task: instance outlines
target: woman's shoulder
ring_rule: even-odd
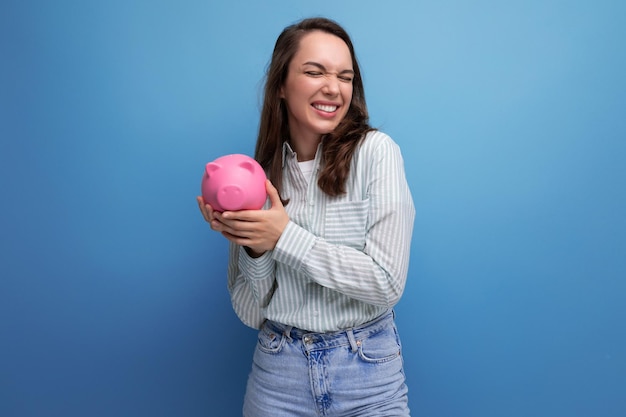
[[[379,130],[371,130],[365,134],[360,148],[360,152],[370,153],[371,152],[373,153],[385,151],[394,150],[398,148],[398,146],[394,140],[387,134]]]

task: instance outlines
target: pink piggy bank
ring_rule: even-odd
[[[240,154],[231,154],[216,159],[205,166],[205,172],[202,179],[201,190],[204,201],[217,211],[233,211],[251,209],[261,209],[267,198],[265,185],[266,175],[259,163],[254,159],[246,155]]]

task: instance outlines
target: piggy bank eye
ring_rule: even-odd
[[[222,167],[218,164],[213,162],[211,162],[206,165],[205,169],[207,176],[209,176],[214,172],[220,169]]]

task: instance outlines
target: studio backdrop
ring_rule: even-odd
[[[204,164],[227,153],[254,154],[264,74],[275,40],[283,27],[307,16],[325,16],[339,21],[352,36],[363,73],[372,125],[386,132],[400,145],[417,212],[406,292],[396,308],[413,416],[439,417],[620,417],[626,415],[626,192],[626,76],[626,3],[618,1],[499,0],[387,1],[146,1],[3,0],[0,10],[0,416],[39,417],[239,416],[257,333],[240,323],[231,307],[226,286],[227,243],[203,221],[196,204]]]

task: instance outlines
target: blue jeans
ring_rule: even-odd
[[[408,402],[400,341],[394,320],[394,313],[390,310],[375,320],[362,326],[338,332],[328,333],[312,333],[267,320],[260,330],[244,401],[243,413],[245,417],[330,416],[366,416],[401,417],[409,416]]]

